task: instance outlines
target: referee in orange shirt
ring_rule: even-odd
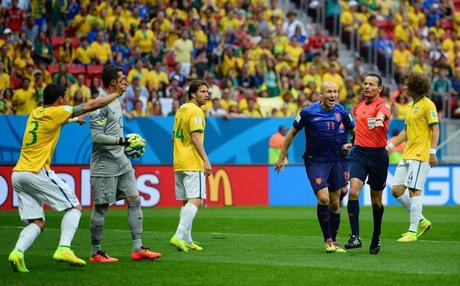
[[[365,78],[363,83],[364,93],[364,100],[356,105],[352,112],[356,122],[355,137],[355,145],[350,154],[351,163],[350,176],[350,188],[348,206],[347,205],[351,229],[351,235],[345,248],[350,249],[362,247],[362,243],[359,236],[359,196],[361,188],[368,176],[367,184],[370,186],[373,212],[374,228],[371,244],[369,250],[371,254],[378,254],[380,250],[380,242],[381,226],[384,209],[382,202],[382,192],[385,188],[389,163],[388,155],[386,149],[387,137],[389,121],[391,114],[391,107],[379,96],[382,89],[382,80],[380,76],[376,74],[370,73]]]

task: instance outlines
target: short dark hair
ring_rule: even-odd
[[[64,97],[65,95],[65,89],[62,85],[58,84],[50,83],[52,84],[47,85],[44,90],[44,105],[51,105],[55,103],[60,96]]]
[[[380,75],[376,73],[369,73],[365,76],[376,77],[378,80],[378,85],[379,87],[382,86],[382,79]]]
[[[430,90],[430,81],[427,75],[422,73],[410,72],[407,76],[405,80],[405,84],[407,85],[407,90],[409,94],[417,94],[423,96],[427,96]]]
[[[194,80],[190,85],[188,91],[188,96],[190,101],[192,98],[192,94],[197,92],[200,87],[204,85],[209,88],[209,86],[207,82],[203,80]]]
[[[110,86],[110,82],[113,80],[117,80],[118,78],[118,72],[123,70],[121,68],[121,67],[117,65],[105,65],[102,72],[102,81],[105,88],[107,88]]]

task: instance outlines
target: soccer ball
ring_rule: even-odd
[[[144,150],[144,146],[137,146],[133,147],[129,146],[127,146],[124,148],[124,152],[127,157],[132,158],[137,158],[141,157],[144,153],[145,149]]]

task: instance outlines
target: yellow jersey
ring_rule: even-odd
[[[194,132],[199,132],[203,133],[202,139],[204,143],[205,118],[202,109],[192,102],[184,104],[176,111],[173,133],[174,171],[204,171],[204,162],[195,147],[190,136]]]
[[[408,112],[405,121],[407,136],[407,144],[403,154],[403,159],[415,160],[428,162],[430,154],[432,131],[430,125],[439,122],[435,105],[429,98],[425,97],[416,103],[411,103],[411,108]]]
[[[37,172],[44,167],[49,169],[52,158],[60,133],[62,124],[66,122],[73,114],[73,106],[64,106],[38,107],[32,111],[27,121],[23,139],[21,151],[19,159],[13,171],[20,171]]]
[[[150,52],[153,48],[154,43],[155,39],[155,36],[151,30],[137,30],[134,35],[133,42],[134,42],[136,47],[139,47],[142,53],[146,53]]]
[[[21,88],[22,89],[15,90],[13,97],[13,102],[17,107],[16,114],[19,115],[27,115],[31,113],[37,106],[36,94],[35,90],[31,87],[29,89],[25,90]]]

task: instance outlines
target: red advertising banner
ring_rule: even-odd
[[[264,166],[213,166],[213,174],[207,178],[207,193],[206,206],[223,206],[268,205],[268,168]],[[142,165],[135,165],[135,171],[137,187],[142,198],[142,207],[160,207],[181,206],[180,202],[176,201],[174,187],[174,175],[172,166]],[[83,207],[92,207],[92,197],[90,183],[90,171],[88,165],[67,165],[65,166],[53,166],[53,170],[74,190]],[[11,210],[16,208],[18,204],[17,196],[12,190],[11,175],[13,166],[0,166],[0,210]],[[116,206],[123,206],[125,201],[119,201]]]

